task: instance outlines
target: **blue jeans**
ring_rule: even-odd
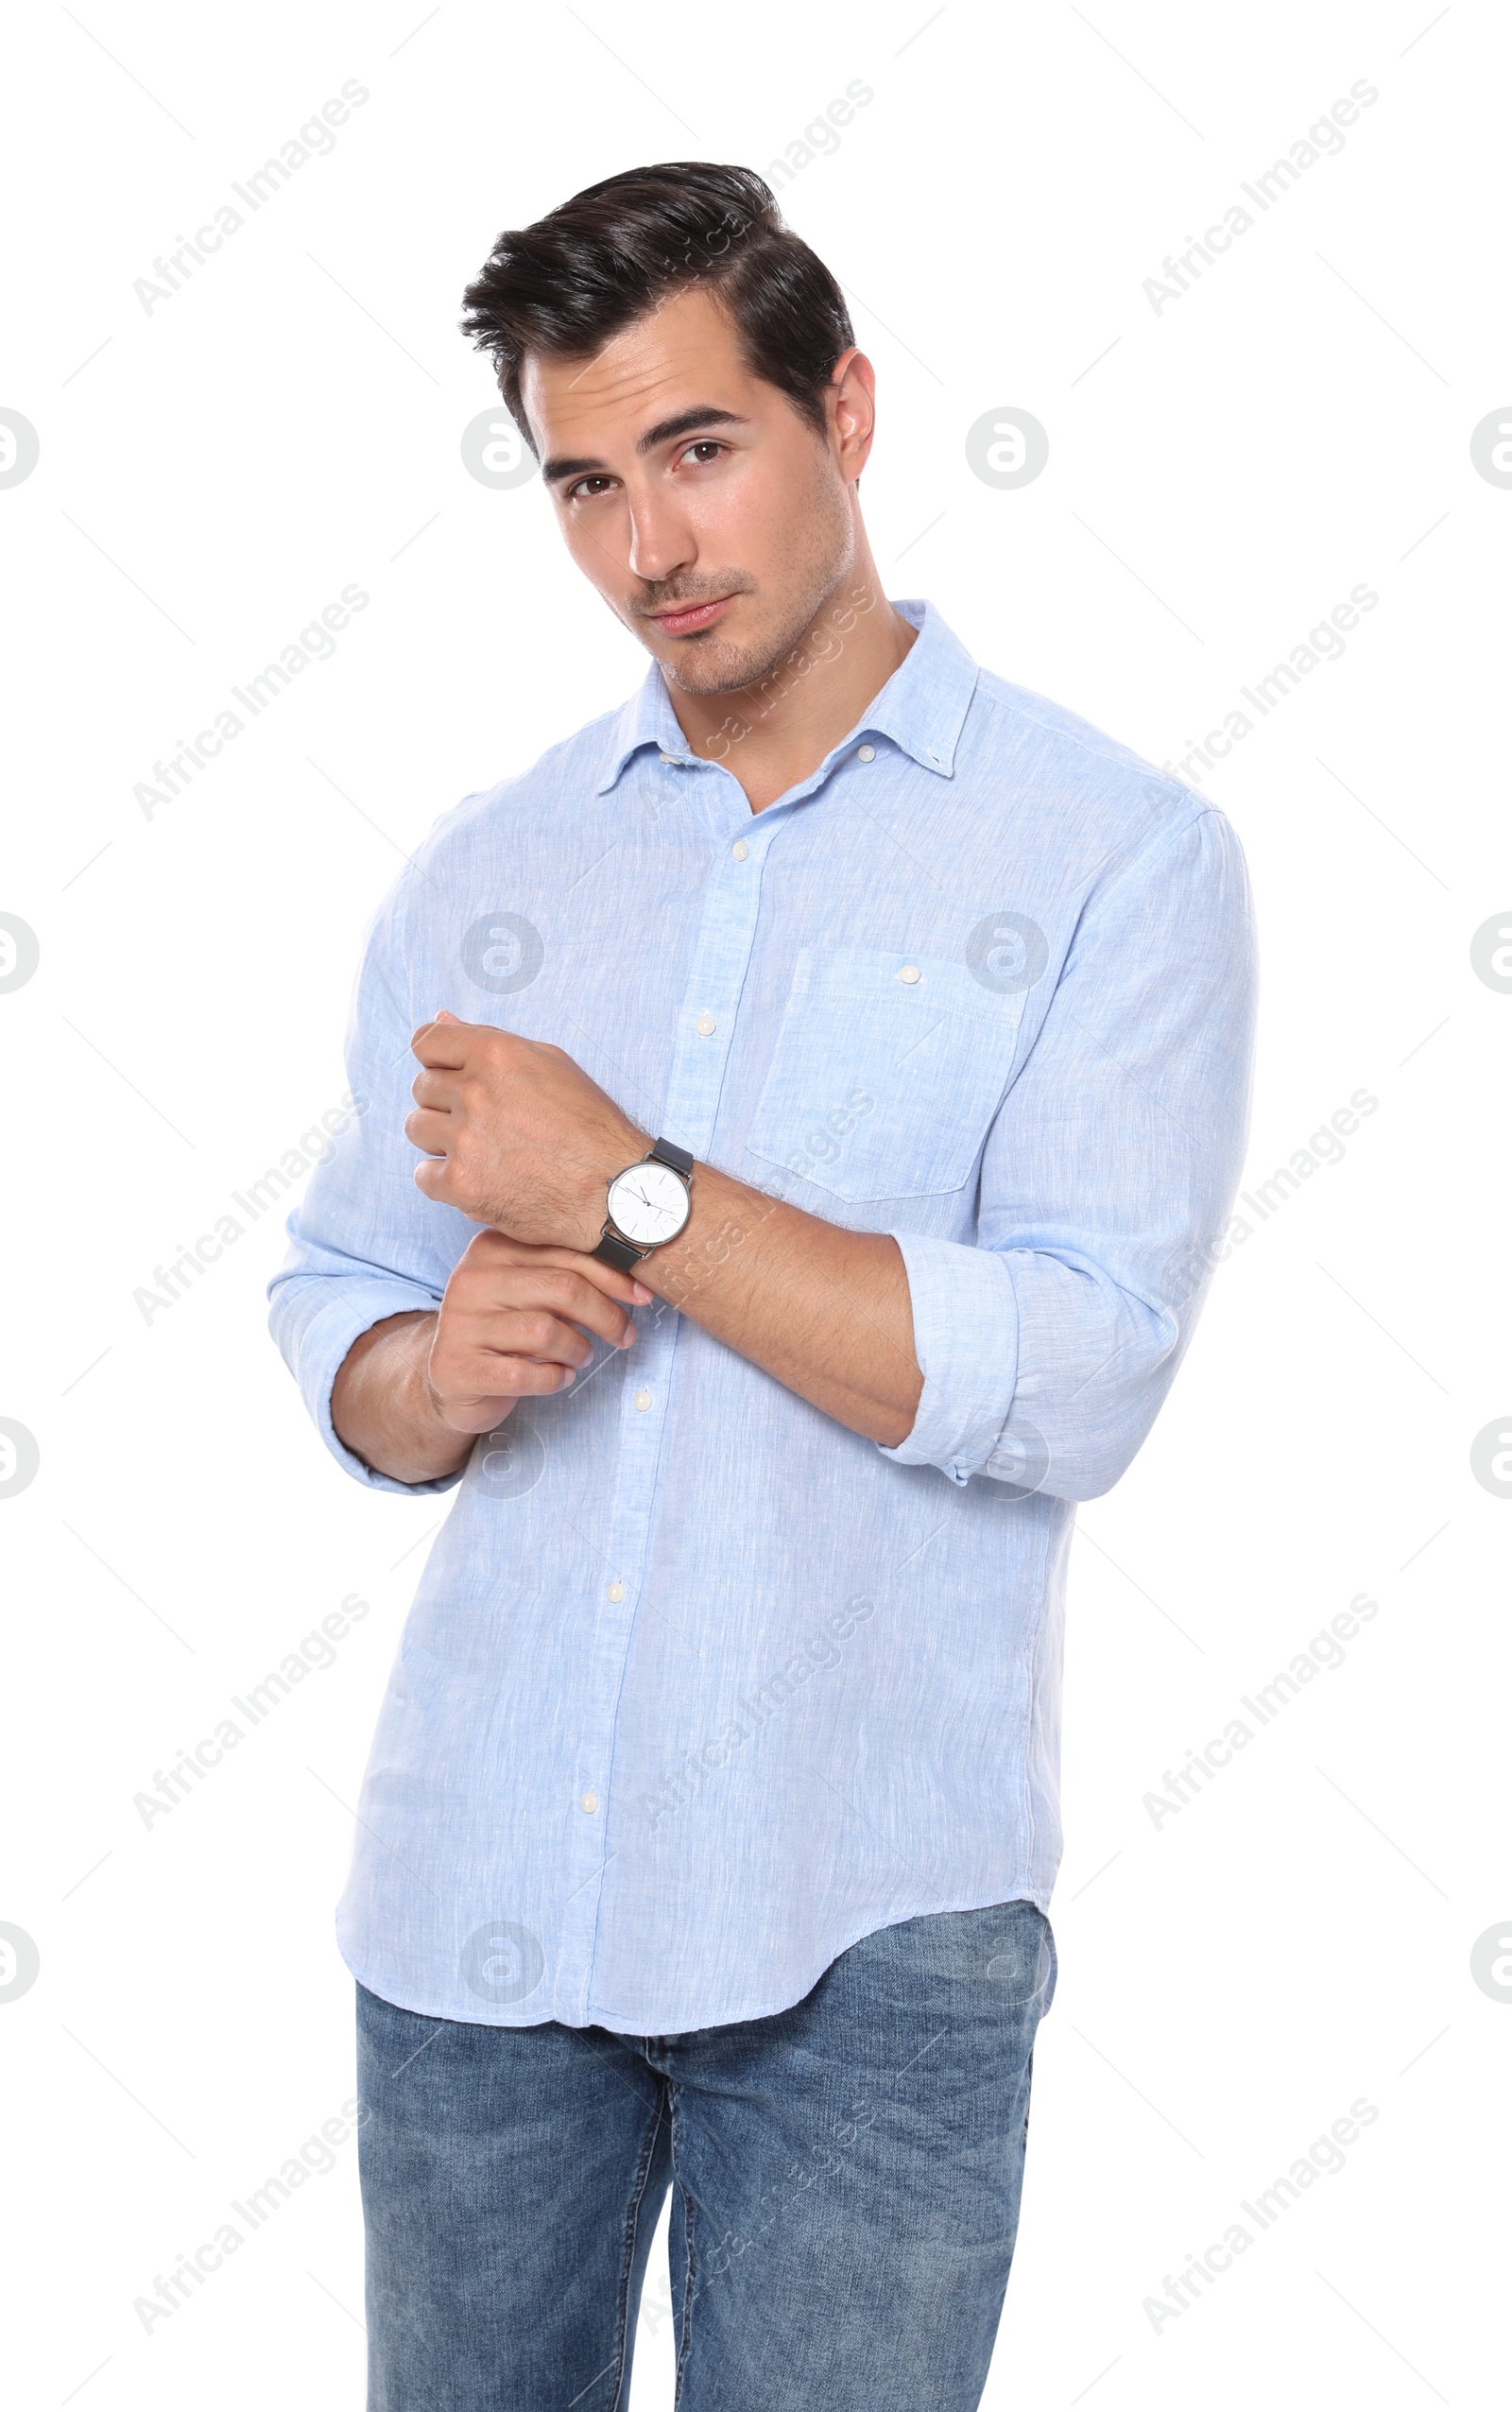
[[[670,2253],[679,2412],[968,2412],[979,2403],[1004,2300],[1019,2215],[1035,2032],[1055,1989],[1056,1954],[1048,1920],[1028,1902],[919,1918],[870,1934],[833,1962],[801,2003],[770,2017],[669,2036],[630,2037],[554,2024],[509,2028],[421,2017],[357,1988],[361,2179],[367,2231],[370,2412],[627,2412],[634,2332],[653,2231],[669,2184],[674,2188]]]

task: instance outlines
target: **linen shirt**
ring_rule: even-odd
[[[603,1345],[565,1393],[524,1401],[450,1479],[412,1488],[458,1493],[426,1561],[381,1708],[336,1929],[347,1965],[370,1990],[412,2011],[509,2026],[552,2020],[658,2035],[773,2013],[801,1998],[840,1951],[886,1923],[1021,1898],[1047,1907],[1061,1848],[1057,1796],[1063,1608],[1074,1506],[1118,1481],[1150,1427],[1191,1335],[1234,1197],[1246,1128],[1253,996],[1251,914],[1240,846],[1217,809],[1065,711],[980,670],[930,606],[899,603],[919,633],[896,674],[813,774],[755,816],[729,767],[693,754],[655,665],[634,699],[440,819],[375,917],[352,1005],[347,1061],[359,1113],[313,1175],[272,1290],[274,1332],[331,1451],[359,1482],[401,1490],[344,1449],[330,1422],[332,1381],[357,1335],[396,1312],[433,1308],[476,1226],[419,1192],[408,1141],[413,1030],[439,1007],[564,1047],[646,1132],[837,1226],[893,1234],[905,1262],[922,1393],[909,1437],[889,1450],[834,1422],[669,1305],[638,1307],[632,1349]]]

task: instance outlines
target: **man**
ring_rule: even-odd
[[[1148,1430],[1188,1339],[1237,1183],[1246,1110],[1252,952],[1243,860],[1220,814],[1066,713],[979,671],[930,606],[886,601],[857,501],[872,441],[874,384],[834,283],[747,170],[673,164],[612,178],[498,245],[466,302],[581,571],[653,658],[638,698],[439,822],[377,918],[356,994],[349,1062],[363,1115],[310,1185],[275,1292],[274,1326],[331,1449],[378,1489],[461,1492],[429,1559],[383,1706],[338,1930],[357,1985],[372,2405],[387,2412],[623,2408],[650,2235],[668,2185],[679,2403],[688,2412],[975,2404],[988,2366],[1017,2226],[1034,2034],[1052,1993],[1061,1607],[1074,1505],[1116,1482]]]

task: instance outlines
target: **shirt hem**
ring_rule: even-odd
[[[780,2014],[799,2005],[842,1955],[872,1935],[920,1917],[968,1912],[1024,1901],[1048,1917],[1055,1877],[1045,1879],[1025,1879],[1006,1888],[973,1889],[967,1896],[923,1903],[857,1926],[831,1948],[794,1990],[784,1986],[776,1996],[756,2003],[714,2009],[697,2004],[691,2013],[635,2019],[606,2007],[586,2004],[583,2019],[562,2019],[549,2009],[532,2012],[523,2004],[518,2016],[492,2016],[471,2007],[464,2011],[427,1993],[425,1987],[394,1989],[378,1978],[338,1935],[338,1951],[348,1973],[379,1999],[416,2015],[507,2029],[557,2023],[577,2031],[595,2026],[625,2036],[672,2036],[749,2023]],[[543,1976],[541,1990],[550,1990]]]

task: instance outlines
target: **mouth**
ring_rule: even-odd
[[[646,615],[658,629],[669,636],[680,636],[696,633],[713,625],[735,598],[731,595],[726,595],[711,601],[683,607],[675,607],[665,612]]]

